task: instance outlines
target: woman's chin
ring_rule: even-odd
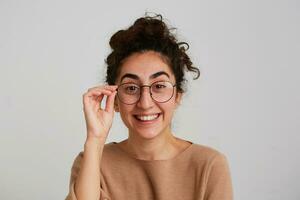
[[[143,132],[145,133],[140,134],[142,133],[139,134],[140,137],[148,140],[151,139],[155,138],[158,134],[159,133],[155,133],[151,132],[147,133]]]
[[[134,134],[142,139],[146,139],[147,140],[152,139],[158,136],[159,134],[159,132],[158,131],[150,130],[145,130],[141,131],[135,131]]]

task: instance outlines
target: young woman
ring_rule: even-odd
[[[107,85],[90,88],[83,96],[83,100],[87,131],[87,137],[84,147],[84,151],[80,152],[73,163],[67,200],[152,200],[229,200],[233,199],[230,173],[226,158],[223,154],[214,149],[175,137],[171,129],[173,115],[182,98],[185,71],[196,73],[196,78],[200,76],[200,71],[194,67],[183,46],[188,43],[178,41],[159,15],[154,17],[146,16],[138,19],[127,29],[116,32],[110,39],[110,44],[112,51],[106,60],[107,66],[107,74],[106,79]],[[122,119],[128,130],[128,138],[124,141],[105,144],[110,129],[112,125],[115,110],[120,113]],[[105,95],[107,98],[105,108],[99,107]]]

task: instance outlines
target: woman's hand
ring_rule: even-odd
[[[114,102],[117,91],[116,92],[117,86],[106,85],[108,86],[101,86],[90,88],[83,96],[83,105],[85,118],[86,122],[87,132],[87,139],[92,138],[101,139],[104,143],[106,139],[112,124],[114,113]],[[105,108],[101,109],[101,103],[105,95],[107,96]]]

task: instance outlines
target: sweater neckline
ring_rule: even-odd
[[[189,146],[172,158],[163,160],[145,160],[137,158],[126,152],[117,145],[119,143],[115,142],[111,142],[112,145],[116,147],[116,149],[117,149],[128,157],[129,157],[134,160],[138,162],[147,163],[153,163],[164,162],[173,161],[180,158],[180,157],[184,157],[193,147],[194,145],[195,147],[195,143],[194,143],[190,141],[186,140],[187,142],[192,143]]]

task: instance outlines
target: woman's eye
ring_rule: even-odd
[[[134,86],[129,86],[125,88],[126,92],[131,93],[133,93],[137,91],[138,89],[138,87]]]
[[[161,84],[156,84],[155,87],[155,89],[162,89],[166,87],[165,85]]]

